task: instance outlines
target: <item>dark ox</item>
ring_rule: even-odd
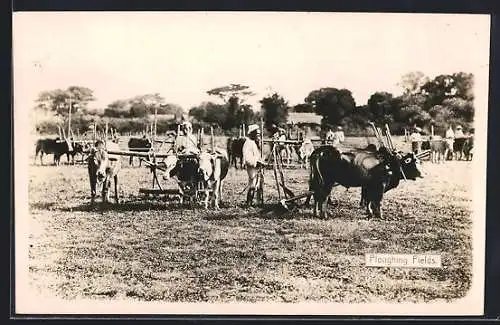
[[[82,163],[83,161],[84,152],[89,149],[89,147],[86,143],[74,142],[72,148],[72,150],[67,153],[68,161],[70,160],[69,157],[71,157],[71,163],[74,164],[75,162],[75,157],[78,153],[80,155],[82,159],[81,158]]]
[[[369,217],[381,217],[381,203],[384,193],[398,186],[402,178],[413,180],[422,176],[418,166],[420,162],[412,152],[403,156],[399,153],[391,153],[384,147],[376,152],[364,151],[343,153],[331,146],[322,146],[314,150],[310,158],[310,191],[312,191],[315,202],[314,215],[318,216],[318,209],[322,218],[327,216],[327,205],[333,185],[341,185],[347,188],[356,187],[361,187],[361,205],[366,208]]]
[[[152,142],[147,138],[130,138],[128,142],[128,145],[129,151],[142,152],[148,152],[152,147]],[[129,165],[133,165],[133,156],[130,156],[129,161]],[[143,161],[139,159],[139,166],[141,166]]]
[[[118,188],[118,174],[121,168],[121,162],[119,157],[114,157],[108,153],[104,147],[103,143],[99,141],[96,145],[96,147],[91,149],[88,159],[88,169],[91,192],[91,201],[94,202],[98,185],[102,186],[102,198],[105,203],[109,202],[109,192],[111,185],[111,180],[114,180],[115,202],[119,203]],[[118,145],[114,143],[108,143],[108,149],[119,150]]]
[[[227,143],[227,150],[229,162],[230,165],[234,165],[235,168],[238,168],[237,163],[237,159],[239,159],[239,167],[243,169],[243,146],[246,139],[244,138],[228,138]]]
[[[468,139],[468,138],[463,137],[465,138],[458,138],[454,139],[453,146],[453,159],[460,160],[462,160],[465,156],[465,146]]]
[[[61,140],[58,138],[56,139],[39,139],[36,144],[35,165],[36,163],[36,159],[40,153],[40,161],[43,166],[43,154],[54,154],[54,164],[59,166],[60,162],[60,157],[66,153],[68,160],[69,164],[69,155],[73,150],[73,146],[69,140]]]
[[[471,161],[473,157],[474,145],[474,138],[475,137],[471,136],[465,141],[463,149],[464,156],[466,160]]]
[[[229,161],[225,152],[217,152],[213,154],[207,152],[203,152],[198,156],[193,155],[176,157],[177,156],[170,156],[165,159],[165,170],[164,179],[168,179],[174,177],[179,181],[181,189],[185,192],[181,194],[181,204],[183,199],[184,194],[193,194],[195,190],[199,190],[203,191],[205,195],[204,206],[208,209],[210,198],[212,198],[214,208],[218,209],[220,200],[222,199],[222,188],[223,182],[227,175],[229,167]]]

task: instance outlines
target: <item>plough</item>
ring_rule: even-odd
[[[272,159],[274,174],[278,191],[279,205],[286,210],[289,211],[293,210],[298,207],[297,201],[303,199],[309,198],[314,192],[310,191],[297,195],[294,195],[292,191],[285,186],[285,182],[282,171],[282,164],[280,155],[276,149],[276,143],[281,141],[277,140],[274,144],[269,157],[272,157]],[[384,146],[393,152],[395,149],[389,127],[386,123],[384,132],[379,128],[377,128],[373,122],[370,122],[380,146]],[[405,180],[407,179],[401,167],[400,166],[400,170]],[[282,198],[281,192],[283,192],[283,196]]]

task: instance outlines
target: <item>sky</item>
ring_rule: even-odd
[[[232,83],[248,85],[256,94],[248,102],[258,108],[258,101],[270,92],[278,92],[292,105],[301,103],[310,91],[324,87],[346,88],[351,90],[357,105],[365,105],[370,95],[377,91],[387,91],[396,95],[402,92],[398,84],[403,74],[412,71],[420,71],[432,78],[437,75],[462,71],[471,73],[487,70],[489,59],[489,16],[483,15],[436,14],[318,13],[251,13],[113,12],[67,12],[14,13],[13,26],[14,101],[15,108],[31,108],[40,91],[66,87],[73,85],[84,86],[93,90],[97,100],[89,104],[89,108],[104,108],[114,100],[130,98],[136,95],[159,92],[168,102],[177,104],[187,110],[207,100],[220,101],[206,94],[207,90]]]

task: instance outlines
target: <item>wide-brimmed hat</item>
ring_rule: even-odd
[[[338,125],[337,130],[342,130],[342,128],[343,127],[339,126]]]
[[[248,128],[248,134],[253,133],[251,132],[259,131],[259,126],[256,124],[251,124],[253,125],[249,125]]]

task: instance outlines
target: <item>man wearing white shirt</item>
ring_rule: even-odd
[[[337,130],[335,133],[335,138],[336,144],[338,144],[344,142],[345,138],[343,130],[341,126],[339,126],[338,125]]]
[[[248,188],[246,204],[250,206],[252,205],[255,192],[256,188],[258,184],[258,173],[259,169],[263,164],[261,157],[261,148],[259,148],[258,143],[261,136],[259,126],[255,124],[253,124],[248,127],[247,137],[244,143],[242,150],[243,158],[243,162],[246,166],[248,177]]]
[[[418,154],[421,150],[422,139],[421,134],[422,130],[418,127],[416,127],[413,129],[413,133],[410,135],[410,139],[412,144],[412,151],[416,154]]]
[[[182,125],[182,134],[178,136],[175,142],[176,147],[178,152],[182,154],[198,154],[199,152],[198,145],[196,137],[192,132],[192,124],[186,120]]]

